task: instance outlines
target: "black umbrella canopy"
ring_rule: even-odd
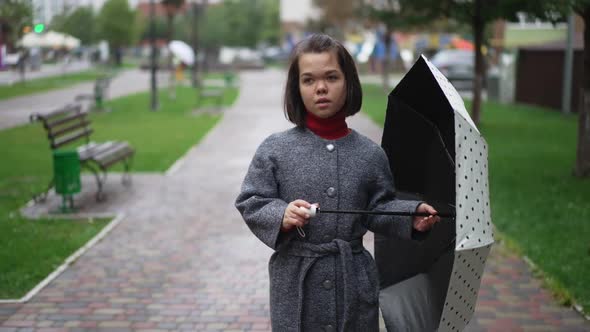
[[[454,212],[455,200],[455,111],[425,60],[422,56],[389,95],[382,142],[382,146],[388,156],[396,188],[400,197],[423,200],[435,206],[439,212]],[[382,311],[393,310],[393,321],[385,319],[388,328],[396,326],[414,327],[409,330],[433,330],[437,328],[443,308],[453,263],[455,223],[450,220],[438,224],[427,234],[422,234],[422,241],[407,241],[375,235],[375,256],[380,276]]]

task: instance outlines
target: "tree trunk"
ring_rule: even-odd
[[[201,87],[202,79],[202,73],[206,73],[207,68],[206,55],[206,48],[200,46],[201,42],[199,38],[199,24],[200,22],[204,28],[205,24],[206,16],[206,11],[208,7],[208,0],[204,0],[202,4],[196,3],[196,2],[192,4],[193,22],[193,27],[192,42],[193,50],[195,54],[195,61],[193,65],[192,76],[192,83],[193,87]],[[203,56],[203,63],[199,63],[199,57],[201,57],[201,52]]]
[[[590,47],[590,6],[587,6],[581,14],[584,20],[585,25],[584,32],[584,51],[583,55],[584,59],[584,74],[583,81],[582,102],[579,108],[579,124],[577,154],[577,158],[575,171],[575,175],[579,177],[586,177],[590,176]]]
[[[169,83],[168,87],[169,91],[169,98],[174,100],[176,96],[175,91],[175,70],[173,61],[174,55],[171,53],[169,53],[168,58],[167,65],[169,72]],[[168,8],[167,20],[168,38],[168,45],[172,41],[173,37],[173,23],[174,15],[172,9]]]
[[[471,116],[475,124],[478,125],[480,121],[481,101],[481,97],[484,74],[484,70],[483,55],[481,51],[482,47],[483,36],[485,25],[482,16],[482,0],[476,0],[474,4],[473,28],[474,36],[475,68],[475,72],[473,84],[473,91],[472,112]]]
[[[385,50],[381,68],[382,72],[382,84],[384,91],[389,91],[391,87],[390,86],[389,82],[390,62],[391,64],[389,51],[391,46],[391,38],[392,30],[388,27],[383,37],[383,39]]]

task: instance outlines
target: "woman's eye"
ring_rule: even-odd
[[[302,81],[303,84],[310,84],[314,81],[310,78],[304,78]]]
[[[338,76],[329,76],[328,79],[330,81],[334,81],[338,80]]]

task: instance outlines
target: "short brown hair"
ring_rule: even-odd
[[[344,75],[346,84],[346,100],[343,106],[346,117],[356,113],[360,110],[362,103],[362,90],[355,63],[351,55],[340,42],[325,34],[314,34],[299,42],[294,48],[291,54],[287,80],[284,97],[284,112],[288,120],[300,127],[305,127],[306,110],[300,94],[299,83],[299,67],[298,63],[301,55],[307,53],[312,53],[335,52],[340,67]]]

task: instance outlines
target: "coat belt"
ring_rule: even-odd
[[[361,253],[364,249],[362,243],[362,239],[356,239],[349,242],[341,239],[335,239],[330,242],[318,244],[300,241],[293,241],[290,246],[286,250],[287,254],[295,256],[312,258],[311,260],[305,267],[298,281],[299,301],[298,308],[299,326],[298,330],[302,331],[301,321],[304,299],[304,281],[309,270],[318,258],[330,255],[339,255],[343,273],[344,309],[344,316],[341,331],[347,331],[354,330],[354,327],[349,327],[353,312],[358,312],[358,301],[360,296],[371,296],[368,294],[363,294],[358,291],[359,285],[354,285],[349,278],[354,278],[355,272],[352,253]],[[359,283],[367,282],[370,286],[370,282],[364,273],[361,273]]]

